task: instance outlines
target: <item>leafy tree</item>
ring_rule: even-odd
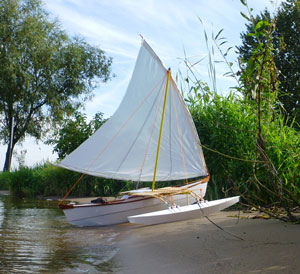
[[[277,70],[276,61],[280,55],[280,34],[276,28],[276,19],[255,21],[251,13],[251,9],[248,9],[250,12],[247,20],[252,23],[253,27],[247,37],[253,37],[254,44],[250,56],[246,59],[241,59],[241,78],[240,76],[242,90],[250,96],[249,91],[251,91],[252,100],[248,102],[253,106],[256,113],[257,132],[256,137],[256,161],[253,167],[253,178],[252,185],[248,187],[253,190],[257,197],[261,196],[263,198],[257,201],[252,197],[243,196],[252,203],[261,205],[263,201],[268,201],[268,206],[272,205],[276,207],[284,208],[286,215],[282,218],[286,220],[299,221],[299,218],[292,214],[294,207],[299,205],[299,154],[298,150],[299,144],[299,133],[290,127],[286,126],[285,121],[280,111],[278,111],[279,87],[278,75],[282,74],[282,69]],[[278,214],[265,209],[269,215],[281,218]],[[244,5],[248,7],[245,0],[241,0]],[[290,53],[286,53],[285,59],[287,60]],[[294,108],[289,110],[293,114],[297,103]],[[293,95],[290,95],[292,100]]]
[[[58,153],[59,159],[63,158],[74,150],[83,142],[89,137],[99,128],[103,125],[106,120],[103,117],[103,113],[99,112],[95,114],[94,118],[88,123],[87,123],[86,119],[86,115],[76,111],[73,116],[73,119],[68,118],[63,121],[62,125],[57,134],[53,136],[53,138],[48,141],[48,145],[49,144],[55,145],[53,150]]]
[[[300,52],[299,48],[300,40],[300,0],[288,0],[282,3],[275,17],[276,19],[276,27],[273,32],[273,41],[274,51],[273,53],[276,66],[278,68],[279,90],[279,100],[286,111],[286,115],[291,118],[296,117],[296,121],[300,124],[300,83],[299,79],[300,75]],[[253,34],[257,23],[261,21],[266,21],[270,23],[274,20],[269,12],[266,10],[255,17],[246,25],[247,31],[241,34],[242,44],[238,49],[238,52],[243,62],[247,61],[253,54],[256,49],[259,42],[256,36]],[[269,26],[266,24],[262,24],[259,30],[264,31]],[[260,36],[260,42],[265,44],[267,42]]]
[[[90,98],[93,89],[99,81],[107,81],[110,76],[111,58],[107,58],[101,49],[90,45],[82,39],[69,37],[56,20],[51,20],[44,9],[40,0],[5,0],[0,2],[0,123],[0,137],[7,148],[4,170],[10,170],[12,152],[17,143],[23,141],[27,134],[39,139],[63,119],[65,113],[71,113]]]

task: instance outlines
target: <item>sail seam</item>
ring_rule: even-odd
[[[149,137],[147,146],[144,157],[143,162],[141,168],[139,179],[138,181],[140,181],[142,174],[145,162],[147,157],[151,142],[154,130],[154,129],[158,115],[158,114],[162,100],[163,96],[163,92],[162,91],[160,98],[159,104],[158,104],[156,112],[154,121],[152,127],[151,132]],[[164,82],[164,80],[162,84],[163,86]]]
[[[175,110],[175,114],[177,125],[177,130],[179,138],[181,152],[183,164],[184,165],[184,169],[185,175],[186,183],[188,183],[187,172],[185,160],[184,154],[182,141],[180,129],[179,124],[178,116],[176,107],[175,100],[174,92],[171,92],[172,94],[174,110]],[[174,85],[173,81],[171,81],[171,85],[172,84]]]
[[[172,77],[171,80],[175,89],[177,96],[180,102],[183,107],[184,112],[188,122],[188,124],[193,134],[194,139],[199,152],[199,155],[206,169],[207,175],[209,175],[209,173],[204,157],[201,147],[201,144],[197,133],[195,132],[196,130],[194,123],[191,117],[191,115],[185,106],[185,104],[175,83]]]
[[[141,127],[137,134],[136,138],[135,138],[124,157],[119,166],[116,170],[115,173],[116,174],[124,163],[126,159],[131,151],[134,145],[137,141],[141,133],[144,128],[146,123],[148,120],[157,100],[159,96],[159,93],[158,93],[148,113],[148,114]],[[163,81],[162,84],[163,86]]]

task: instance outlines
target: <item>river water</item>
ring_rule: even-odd
[[[15,199],[10,196],[0,195],[0,273],[80,273],[109,273],[114,272],[115,265],[113,258],[118,253],[118,248],[116,243],[120,233],[117,228],[78,228],[67,223],[62,211],[57,208],[57,202],[49,201],[22,199]]]

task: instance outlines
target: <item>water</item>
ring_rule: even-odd
[[[113,228],[78,228],[69,224],[66,220],[61,210],[57,208],[57,202],[22,199],[17,200],[10,196],[0,196],[0,273],[90,273],[111,273],[116,266],[113,259],[119,250],[116,244],[119,233],[117,229]]]

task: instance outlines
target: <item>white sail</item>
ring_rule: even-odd
[[[74,151],[59,163],[59,166],[72,170],[96,176],[123,180],[140,181],[152,181],[154,172],[155,161],[162,113],[163,98],[166,86],[167,71],[160,60],[147,43],[143,41],[127,91],[119,107],[112,117],[97,131]],[[181,96],[176,87],[175,83],[171,78],[168,94],[156,177],[157,181],[177,180],[198,177],[207,175],[207,170],[199,140],[194,124]]]

